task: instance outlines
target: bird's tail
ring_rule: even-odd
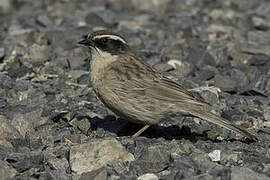
[[[191,113],[192,115],[196,116],[213,123],[221,126],[230,130],[232,130],[252,140],[256,140],[255,141],[259,140],[259,137],[256,135],[241,127],[232,123],[226,119],[225,119],[214,114],[208,111],[200,112],[196,111]]]

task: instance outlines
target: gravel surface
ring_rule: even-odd
[[[73,0],[0,0],[0,175],[1,179],[39,179],[82,180],[86,179],[109,180],[206,179],[216,179],[259,180],[270,179],[270,12],[270,3],[266,0],[140,0]],[[139,137],[133,139],[129,137],[142,127],[118,118],[96,98],[89,82],[89,51],[76,45],[84,34],[101,29],[110,29],[123,35],[133,49],[151,65],[168,77],[199,94],[214,107],[216,113],[258,134],[262,140],[258,142],[251,142],[230,131],[195,117],[182,116],[168,117],[168,121],[152,127]]]

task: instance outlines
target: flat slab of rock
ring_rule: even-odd
[[[20,138],[21,137],[17,130],[11,125],[8,122],[7,118],[4,116],[0,115],[0,145],[7,147],[12,147],[11,143],[6,139],[16,138]]]
[[[263,174],[260,174],[248,168],[244,167],[239,167],[241,168],[236,168],[232,169],[231,175],[231,179],[234,180],[247,180],[245,179],[254,180],[266,180],[270,178]]]
[[[0,160],[0,168],[1,166],[0,171],[0,177],[1,177],[0,179],[5,179],[14,178],[17,172],[16,170],[8,165],[9,164],[4,161]]]
[[[126,150],[122,144],[115,139],[97,140],[96,138],[95,140],[76,146],[72,147],[70,151],[70,164],[72,171],[73,171],[79,174],[86,172],[95,170],[101,167],[108,162],[114,162],[133,161],[135,160],[134,156],[130,153],[126,151]]]

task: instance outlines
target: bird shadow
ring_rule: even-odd
[[[140,136],[153,139],[159,138],[163,138],[166,140],[171,140],[175,139],[176,140],[185,139],[195,143],[199,140],[208,141],[212,141],[210,142],[217,143],[222,142],[222,140],[215,139],[208,137],[208,136],[207,132],[211,130],[206,130],[202,132],[202,134],[194,132],[192,132],[190,127],[184,125],[180,127],[176,125],[167,126],[153,125],[143,132]],[[110,115],[109,115],[104,118],[103,119],[98,117],[90,118],[89,117],[90,124],[91,122],[91,127],[90,131],[93,131],[98,129],[99,128],[103,129],[108,132],[116,134],[119,137],[130,137],[142,128],[145,125],[136,124],[120,118],[116,118],[116,116]],[[242,137],[241,142],[248,144],[253,143],[254,141],[247,138],[243,138]],[[223,139],[226,141],[230,142],[239,141],[239,139]]]
[[[213,139],[208,138],[206,132],[203,132],[203,134],[199,134],[195,132],[191,132],[191,131],[190,127],[184,125],[181,127],[174,125],[168,126],[152,125],[145,131],[139,136],[141,136],[149,138],[163,138],[167,140],[171,140],[176,139],[176,140],[183,139],[187,139],[193,142],[195,142],[200,139],[201,140],[209,140],[213,141]],[[141,129],[144,125],[137,124],[133,123],[130,122],[120,118],[116,118],[116,117],[112,115],[107,115],[104,119],[97,117],[90,119],[91,125],[91,130],[93,131],[99,129],[97,128],[101,128],[108,132],[116,134],[119,137],[131,136]]]

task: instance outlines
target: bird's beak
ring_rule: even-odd
[[[94,45],[92,41],[87,39],[83,39],[79,41],[78,44],[81,45],[89,47],[89,46],[92,47],[94,46],[92,45]]]

